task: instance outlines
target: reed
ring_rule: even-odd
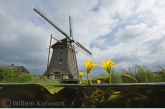
[[[161,82],[165,82],[165,68],[161,66],[160,65],[158,69],[160,69],[160,70],[155,72],[149,68],[150,67],[137,65],[133,68],[125,69],[120,69],[122,70],[118,69],[112,70],[112,83],[152,83]],[[101,76],[96,76],[91,78],[92,80],[96,79],[95,80],[99,78],[104,79],[107,84],[108,82],[108,75],[104,74],[99,75]]]

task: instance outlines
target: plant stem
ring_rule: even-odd
[[[89,74],[90,73],[87,73],[87,77],[86,81],[88,82],[85,83],[89,84],[88,78]]]
[[[111,84],[111,69],[110,67],[110,72],[108,72],[109,74],[109,84]]]
[[[82,82],[82,78],[80,76],[80,84]]]
[[[111,72],[109,72],[109,84],[111,84]]]

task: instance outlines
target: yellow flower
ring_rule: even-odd
[[[102,66],[109,74],[109,82],[111,85],[111,70],[115,65],[115,64],[112,60],[108,60],[106,63],[106,61],[102,61],[102,65],[99,66]]]
[[[89,79],[88,81],[89,73],[97,66],[99,65],[97,64],[96,64],[91,60],[87,61],[84,62],[84,63],[86,67],[87,75],[86,84],[90,84]]]
[[[97,64],[93,64],[95,63],[91,60],[87,61],[84,62],[86,67],[87,73],[89,73],[97,66],[99,65]]]
[[[111,67],[112,69],[115,65],[115,64],[112,60],[108,60],[106,63],[106,61],[102,61],[102,65],[99,66],[102,66],[109,74],[111,70]]]
[[[84,76],[84,72],[79,72],[80,79],[81,78]]]
[[[100,84],[101,82],[101,80],[97,80],[97,84]]]

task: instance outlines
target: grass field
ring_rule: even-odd
[[[160,82],[165,82],[165,68],[161,67],[159,68],[160,70],[155,72],[150,69],[149,68],[145,66],[141,66],[137,65],[137,66],[131,69],[124,69],[112,70],[112,76],[111,74],[112,79],[112,83],[150,83],[157,82],[155,83]],[[108,73],[104,73],[99,76],[96,76],[89,79],[91,80],[95,80],[100,79],[105,81],[105,83],[108,83]]]
[[[141,66],[137,65],[137,66],[131,69],[124,69],[116,70],[112,70],[112,76],[111,74],[112,80],[112,84],[115,83],[154,83],[165,82],[165,68],[161,67],[159,68],[160,70],[156,72],[153,72],[152,70],[145,66]],[[44,87],[48,89],[52,94],[57,92],[63,88],[59,87],[55,87],[50,85],[60,84],[60,81],[56,80],[51,80],[44,76],[38,77],[40,76],[33,76],[29,74],[25,73],[15,72],[15,71],[11,69],[7,69],[5,66],[4,68],[0,68],[0,83],[31,83],[44,85]],[[91,81],[95,81],[99,79],[103,82],[100,83],[108,83],[108,72],[106,75],[106,73],[99,76],[97,76],[90,78]],[[85,79],[81,80],[84,81],[85,81]],[[50,86],[45,86],[48,85]]]

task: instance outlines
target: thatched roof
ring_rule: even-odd
[[[15,70],[16,71],[24,73],[31,73],[23,66],[14,66],[14,64],[10,65],[12,66],[7,66],[7,67]]]

